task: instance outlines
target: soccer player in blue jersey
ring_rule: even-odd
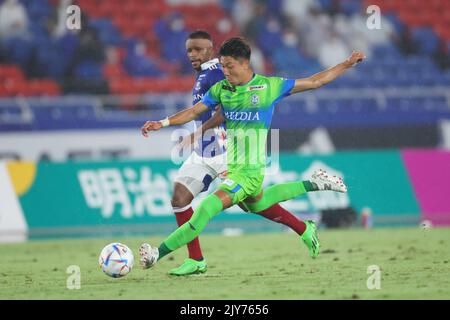
[[[207,136],[202,136],[197,146],[178,171],[175,181],[172,199],[172,207],[179,227],[190,219],[193,213],[191,203],[198,194],[208,189],[211,182],[220,174],[226,171],[226,162],[224,158],[224,145],[223,140],[225,136],[224,126],[221,125],[213,129],[213,135]],[[193,68],[198,74],[192,91],[194,104],[200,101],[205,93],[217,82],[224,78],[218,59],[214,59],[213,43],[210,36],[207,32],[199,30],[191,33],[186,41],[186,52]],[[197,237],[187,244],[189,256],[180,267],[170,270],[168,274],[177,275],[186,275],[205,272],[208,268],[202,253],[198,237]],[[214,111],[210,110],[195,120],[194,124],[195,130],[214,115]]]
[[[175,180],[172,201],[172,207],[179,227],[191,219],[193,212],[191,205],[192,201],[199,193],[208,190],[210,183],[219,176],[224,176],[227,169],[225,153],[225,130],[221,113],[209,110],[200,115],[195,121],[195,128],[200,131],[205,122],[212,123],[217,123],[212,130],[203,130],[203,134],[200,134],[199,140],[192,153],[180,168]],[[193,90],[193,104],[198,103],[213,85],[225,78],[218,59],[214,58],[213,43],[211,37],[207,32],[199,30],[190,34],[186,42],[186,52],[194,70],[198,72]],[[205,272],[208,268],[203,255],[198,237],[187,244],[189,256],[182,265],[169,271],[169,274],[179,276]],[[278,204],[276,204],[255,213],[275,222],[283,224],[289,227],[301,236],[306,228],[306,224]]]

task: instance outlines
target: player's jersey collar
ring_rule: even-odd
[[[203,63],[202,65],[201,63],[201,70],[205,70],[209,68],[214,65],[219,64],[219,60],[218,58],[215,58],[213,59]]]
[[[256,78],[257,77],[256,73],[253,73],[252,77],[249,81],[244,84],[237,86],[235,87],[245,87],[253,83],[253,82]]]
[[[248,91],[247,90],[247,88],[252,85],[259,80],[259,75],[255,73],[253,73],[253,77],[246,83],[241,85],[236,86],[230,85],[238,92]]]

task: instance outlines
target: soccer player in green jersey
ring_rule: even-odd
[[[243,38],[231,38],[223,43],[220,49],[220,59],[226,79],[218,82],[206,93],[202,100],[193,106],[160,121],[147,121],[141,129],[143,135],[148,136],[149,131],[155,131],[170,125],[182,125],[195,119],[202,113],[221,104],[221,110],[226,122],[227,132],[227,157],[228,175],[215,192],[203,199],[196,209],[190,220],[177,229],[156,248],[145,243],[140,246],[140,263],[145,268],[150,268],[163,257],[194,239],[214,216],[233,205],[241,203],[251,212],[257,212],[265,209],[276,203],[291,199],[309,192],[327,190],[346,193],[347,189],[341,178],[328,176],[324,171],[315,172],[310,180],[278,184],[262,190],[264,175],[267,133],[270,127],[274,107],[279,100],[292,94],[318,88],[332,81],[365,58],[364,53],[355,51],[348,59],[333,67],[306,78],[293,80],[276,77],[267,77],[253,73],[250,64],[251,49]],[[302,239],[307,246],[311,257],[316,257],[319,253],[320,246],[315,225],[309,220]]]

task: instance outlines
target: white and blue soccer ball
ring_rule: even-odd
[[[118,278],[122,277],[126,275],[132,270],[134,263],[134,256],[131,249],[125,245],[120,243],[110,243],[104,247],[100,254],[99,259],[99,264],[104,273],[111,277]]]

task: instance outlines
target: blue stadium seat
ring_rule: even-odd
[[[39,22],[44,22],[52,13],[53,9],[51,5],[49,4],[47,0],[34,0],[29,2],[27,6],[27,10],[29,18],[30,21]]]
[[[438,37],[432,29],[427,27],[422,27],[420,28],[412,28],[412,35],[413,39],[417,41],[420,45],[420,52],[426,54],[431,54],[435,51],[439,44],[439,39]]]
[[[94,19],[90,21],[90,25],[97,30],[100,40],[106,45],[119,45],[121,42],[121,36],[119,31],[114,25],[111,20],[106,18],[100,19]]]
[[[80,63],[79,63],[75,69],[75,75],[77,78],[84,79],[82,78],[89,79],[101,79],[102,77],[102,64],[91,60],[87,60]]]

